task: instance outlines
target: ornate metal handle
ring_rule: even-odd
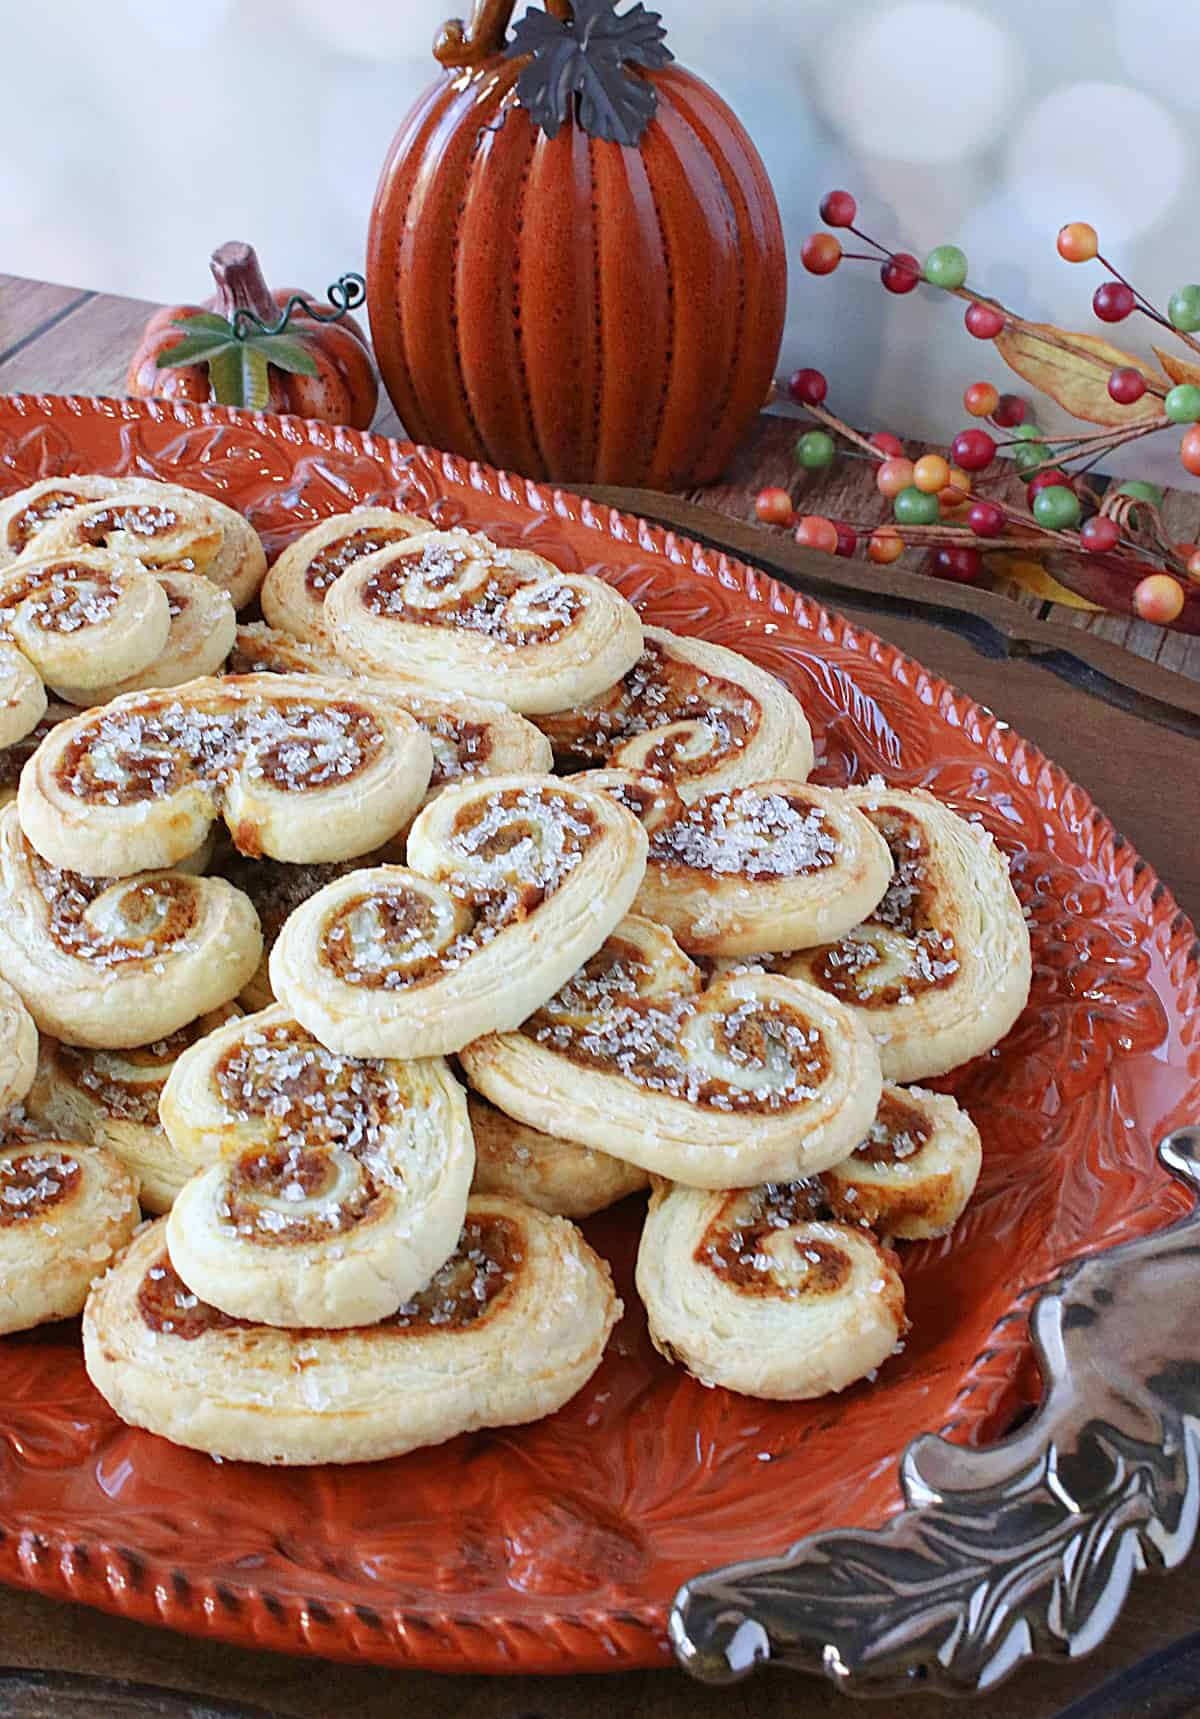
[[[956,1694],[989,1687],[1029,1656],[1078,1656],[1099,1644],[1119,1614],[1133,1574],[1149,1565],[1175,1567],[1193,1545],[1200,1505],[1200,1213],[1199,1207],[1169,1228],[1073,1263],[1043,1289],[1032,1311],[1031,1331],[1047,1389],[1036,1415],[1001,1443],[980,1451],[925,1434],[907,1448],[900,1467],[905,1508],[877,1531],[833,1530],[810,1535],[781,1557],[731,1565],[690,1579],[676,1595],[670,1621],[671,1640],[682,1666],[704,1682],[732,1682],[766,1661],[821,1674],[850,1693],[875,1694],[934,1689]],[[1170,1134],[1159,1146],[1160,1162],[1195,1193],[1200,1193],[1200,1127]]]

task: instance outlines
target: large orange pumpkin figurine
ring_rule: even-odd
[[[733,113],[705,83],[671,61],[658,17],[639,5],[620,15],[613,0],[547,0],[549,11],[530,10],[505,44],[514,0],[477,0],[472,23],[447,23],[434,49],[446,72],[417,102],[393,142],[378,188],[370,229],[367,281],[372,338],[383,381],[410,436],[536,477],[677,487],[717,477],[767,397],[786,314],[786,260],[777,204],[760,157]]]

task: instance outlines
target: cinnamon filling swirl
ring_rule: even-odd
[[[693,1256],[696,1261],[743,1292],[787,1299],[814,1299],[841,1291],[853,1270],[852,1261],[842,1249],[826,1238],[788,1233],[826,1216],[828,1211],[820,1185],[807,1181],[768,1184],[730,1194],[704,1232]]]
[[[50,1209],[74,1195],[81,1181],[82,1169],[75,1157],[49,1149],[40,1151],[34,1144],[28,1151],[0,1154],[0,1226],[7,1226],[43,1216]]]
[[[107,619],[117,607],[121,593],[115,582],[104,577],[95,567],[64,561],[37,570],[20,579],[7,578],[0,587],[0,626],[4,615],[24,605],[25,616],[43,632],[68,635]]]
[[[567,631],[584,606],[584,597],[570,585],[549,583],[518,607],[511,601],[534,582],[505,563],[506,551],[491,550],[487,567],[478,580],[470,580],[469,573],[479,562],[469,551],[442,544],[426,544],[410,558],[399,556],[377,571],[363,586],[360,602],[369,614],[401,621],[476,633],[513,646],[552,640]],[[420,586],[422,596],[433,596],[435,601],[414,600],[414,586]]]
[[[689,808],[650,839],[649,862],[666,867],[681,866],[717,878],[736,875],[755,882],[809,875],[834,865],[839,845],[820,806],[804,794],[761,793],[752,787],[711,795]]]
[[[65,488],[47,491],[11,518],[8,524],[6,536],[7,547],[19,554],[50,521],[63,513],[83,504],[88,498],[76,491]]]
[[[315,599],[323,599],[324,595],[355,562],[408,537],[411,533],[400,529],[389,530],[378,527],[364,527],[318,551],[310,560],[305,571],[305,588]]]
[[[47,905],[47,933],[66,954],[108,966],[145,960],[157,952],[163,952],[185,940],[198,922],[195,886],[188,877],[167,874],[115,883],[112,879],[90,877],[50,867],[25,843],[32,881]]]
[[[877,1166],[890,1165],[903,1162],[919,1153],[932,1139],[932,1131],[925,1116],[918,1108],[899,1099],[886,1090],[881,1098],[876,1117],[865,1139],[856,1149],[852,1157]]]

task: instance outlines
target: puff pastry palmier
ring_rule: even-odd
[[[813,765],[813,739],[801,705],[778,679],[738,653],[707,641],[682,637],[660,628],[645,627],[643,654],[623,678],[580,708],[537,718],[563,767],[576,768],[604,763],[669,780],[687,803],[711,791],[772,780],[805,781]]]
[[[549,1213],[578,1220],[591,1215],[646,1187],[649,1179],[643,1170],[615,1157],[544,1133],[511,1118],[474,1092],[467,1099],[476,1152],[473,1192],[510,1195]]]
[[[1030,936],[1003,857],[982,827],[968,822],[924,791],[907,792],[873,785],[844,791],[870,818],[891,849],[895,871],[882,901],[863,924],[827,946],[805,950],[775,965],[786,973],[816,984],[854,1010],[876,1035],[885,1077],[904,1082],[941,1075],[991,1048],[1010,1030],[1027,1001],[1031,976]]]
[[[165,1220],[144,1230],[90,1296],[82,1324],[88,1376],[122,1419],[185,1445],[233,1459],[295,1465],[375,1461],[484,1427],[526,1423],[553,1413],[578,1392],[596,1370],[620,1310],[607,1265],[591,1251],[573,1224],[509,1199],[480,1195],[470,1200],[456,1251],[425,1288],[382,1323],[334,1333],[276,1328],[233,1321],[188,1292],[171,1265],[165,1246]]]
[[[415,535],[430,531],[430,522],[403,511],[374,506],[325,518],[290,544],[267,572],[261,592],[262,611],[271,627],[311,643],[330,643],[324,616],[325,595],[355,562]]]
[[[604,942],[635,896],[645,863],[646,836],[634,817],[604,792],[548,777],[503,776],[453,783],[419,813],[408,836],[408,866],[357,871],[328,885],[298,908],[283,927],[269,959],[272,990],[323,1042],[348,1054],[405,1057],[450,1054],[481,1034],[517,1026]]]
[[[721,1189],[807,1175],[846,1157],[864,1137],[875,1115],[881,1089],[878,1057],[870,1033],[853,1012],[813,987],[761,972],[721,977],[707,985],[666,929],[630,915],[586,965],[517,1031],[488,1035],[464,1047],[459,1057],[470,1084],[512,1117],[689,1185]]]
[[[161,656],[170,632],[169,598],[157,578],[132,556],[95,548],[33,558],[27,556],[0,573],[0,634],[25,656],[44,683],[70,703],[92,702],[96,691],[146,669]]]
[[[236,615],[228,593],[197,574],[162,574],[155,579],[167,598],[170,621],[166,643],[149,667],[116,681],[89,688],[77,688],[64,681],[57,687],[63,697],[78,706],[102,705],[129,692],[178,686],[220,670],[232,647],[236,632]]]
[[[378,688],[320,677],[267,675],[195,680],[174,690],[135,692],[54,728],[23,769],[18,795],[22,828],[47,862],[68,868],[87,865],[112,877],[173,864],[201,843],[217,815],[223,816],[240,851],[301,863],[346,858],[368,851],[405,824],[425,793],[433,758],[429,740],[414,718]]]
[[[185,1185],[173,1204],[167,1234],[171,1260],[190,1289],[228,1314],[276,1325],[343,1327],[383,1319],[427,1282],[455,1249],[475,1166],[465,1093],[439,1058],[403,1062],[351,1059],[326,1049],[279,1006],[227,1023],[181,1054],[166,1081],[159,1106],[163,1126],[179,1153],[204,1169]]]
[[[35,1022],[18,993],[5,981],[0,978],[0,1113],[25,1099],[36,1073],[39,1040]]]
[[[851,1156],[824,1172],[820,1179],[823,1194],[835,1217],[866,1226],[883,1236],[907,1240],[929,1239],[951,1231],[975,1189],[982,1161],[979,1133],[968,1114],[948,1095],[885,1083],[876,1117],[867,1134]]]
[[[335,650],[347,662],[370,671],[415,676],[442,688],[500,700],[519,713],[562,711],[597,695],[625,675],[642,653],[642,627],[635,610],[617,591],[594,576],[567,574],[534,552],[499,547],[481,534],[457,531],[423,533],[359,560],[326,594],[324,616]]]
[[[257,534],[241,515],[216,500],[181,486],[144,479],[89,478],[49,479],[9,499],[0,510],[0,540],[26,558],[103,547],[131,555],[153,571],[199,573],[228,593],[235,608],[241,608],[256,595],[265,573],[265,554]]]
[[[546,774],[553,768],[550,743],[533,724],[499,702],[433,688],[398,676],[364,676],[368,686],[378,684],[415,718],[429,736],[433,752],[428,798],[461,776],[517,773]],[[314,673],[345,677],[354,672],[331,652],[261,624],[239,626],[227,672]]]
[[[651,1338],[657,1348],[704,1383],[765,1399],[804,1400],[839,1391],[877,1368],[894,1352],[906,1329],[903,1286],[893,1255],[865,1230],[820,1216],[820,1193],[809,1182],[780,1182],[720,1193],[660,1183],[652,1196],[638,1251],[636,1283],[647,1310]]]
[[[106,1148],[125,1165],[138,1185],[141,1205],[155,1214],[168,1211],[182,1186],[194,1174],[195,1166],[176,1150],[160,1123],[158,1109],[161,1093],[174,1062],[181,1052],[239,1012],[228,1004],[151,1044],[122,1050],[101,1050],[69,1045],[43,1035],[35,1078],[25,1103],[26,1112],[40,1124],[61,1135]]]
[[[42,724],[46,715],[48,702],[43,681],[32,664],[14,644],[0,638],[0,746],[6,750],[17,744]]]
[[[79,875],[46,865],[22,834],[15,804],[0,810],[0,973],[21,996],[40,1029],[72,1043],[108,1048],[135,1046],[158,1040],[235,997],[257,968],[262,937],[254,910],[245,896],[221,879],[189,875],[181,870],[156,872],[119,880]]]
[[[72,1139],[42,1138],[31,1130],[9,1127],[0,1138],[0,1334],[22,1330],[80,1313],[92,1282],[130,1239],[140,1218],[136,1185],[118,1159],[102,1149]]]

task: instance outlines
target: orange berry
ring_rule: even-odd
[[[904,550],[905,546],[903,540],[897,532],[885,526],[873,532],[868,542],[868,554],[871,561],[878,564],[889,564],[897,560]]]
[[[905,458],[889,458],[880,463],[876,472],[876,482],[879,492],[886,497],[893,498],[913,483],[914,469],[913,463]]]
[[[1176,557],[1185,562],[1200,549],[1200,544],[1188,541],[1180,541],[1172,544],[1171,548]]]
[[[836,553],[839,539],[836,527],[831,520],[823,516],[810,515],[802,517],[796,527],[794,534],[796,543],[830,554]]]
[[[842,256],[842,245],[838,238],[832,233],[818,231],[811,234],[804,240],[801,251],[802,264],[808,272],[819,275],[830,274],[838,265]]]
[[[1192,425],[1183,435],[1180,445],[1180,459],[1184,467],[1190,474],[1200,476],[1200,425]]]
[[[1073,222],[1062,226],[1057,237],[1057,248],[1060,255],[1069,262],[1078,263],[1089,261],[1095,258],[1098,252],[1098,236],[1094,227],[1084,222]]]
[[[776,487],[768,487],[761,490],[756,497],[755,510],[757,518],[764,523],[773,525],[790,526],[795,516],[790,496],[786,489]]]
[[[1182,611],[1185,599],[1183,587],[1174,577],[1165,573],[1154,573],[1141,580],[1133,594],[1133,610],[1141,619],[1160,625],[1167,625],[1176,620]]]
[[[950,467],[946,459],[936,454],[927,454],[920,457],[914,464],[912,482],[918,490],[928,494],[936,494],[946,487],[949,481]]]
[[[954,510],[966,504],[971,493],[971,478],[967,473],[956,467],[950,467],[947,486],[939,493],[939,503],[943,513]]]
[[[990,417],[999,402],[999,392],[990,382],[977,382],[972,384],[964,391],[963,402],[966,411],[971,415],[979,417]]]

